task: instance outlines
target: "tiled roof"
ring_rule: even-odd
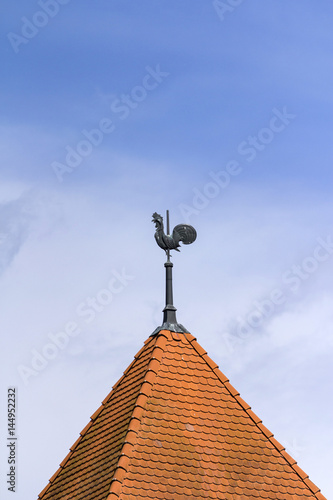
[[[235,500],[258,499],[283,500],[326,499],[256,416],[191,334],[179,334],[164,330],[157,335],[148,339],[131,364],[95,413],[46,487],[38,497],[43,500],[160,500],[199,500],[216,499]]]

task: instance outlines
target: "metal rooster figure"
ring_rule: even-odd
[[[152,222],[156,223],[155,224],[156,230],[155,235],[155,239],[159,247],[166,251],[167,257],[169,262],[170,256],[170,250],[175,250],[179,252],[180,242],[187,245],[192,243],[196,240],[197,234],[195,229],[190,225],[184,224],[180,224],[174,227],[172,234],[170,236],[169,221],[169,212],[167,209],[167,235],[164,231],[163,217],[159,214],[155,212],[152,217],[153,217]]]
[[[156,335],[162,330],[167,330],[182,333],[188,333],[185,327],[177,322],[176,315],[176,309],[173,304],[172,270],[173,265],[170,260],[170,250],[175,250],[179,252],[180,242],[187,245],[192,243],[196,240],[197,234],[195,229],[190,225],[184,224],[180,224],[174,227],[172,234],[170,236],[169,219],[169,212],[167,209],[167,233],[164,232],[163,217],[155,212],[152,220],[155,224],[156,229],[155,236],[156,241],[159,247],[166,251],[167,261],[164,265],[166,269],[166,304],[164,310],[163,323],[161,327],[156,328],[152,335]]]

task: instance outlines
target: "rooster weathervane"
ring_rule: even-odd
[[[159,247],[166,251],[168,261],[170,261],[170,250],[175,250],[179,252],[180,242],[187,245],[192,243],[196,240],[197,234],[195,229],[191,225],[185,224],[180,224],[174,227],[172,234],[170,236],[169,217],[169,212],[167,209],[167,235],[164,231],[163,217],[159,214],[155,212],[152,217],[153,217],[152,222],[156,223],[155,224],[156,230],[155,235],[155,239]]]
[[[155,234],[155,239],[159,247],[166,251],[167,259],[164,265],[166,269],[166,304],[163,310],[163,324],[154,331],[152,335],[156,335],[162,330],[167,330],[179,333],[188,333],[185,327],[177,322],[176,315],[176,309],[173,304],[172,270],[173,265],[170,259],[170,250],[175,250],[179,252],[180,242],[186,245],[193,243],[196,239],[197,235],[196,231],[191,225],[185,224],[180,224],[174,227],[171,235],[170,236],[169,216],[169,212],[167,209],[166,214],[167,227],[166,229],[166,234],[164,230],[163,218],[161,215],[155,212],[152,220],[155,224],[156,229]]]

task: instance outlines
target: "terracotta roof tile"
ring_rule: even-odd
[[[91,419],[49,483],[38,497],[43,500],[150,500],[216,499],[235,500],[257,499],[282,500],[325,499],[318,489],[262,423],[191,334],[177,334],[164,330],[147,341]]]

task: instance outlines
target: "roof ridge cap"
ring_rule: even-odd
[[[302,481],[316,498],[320,500],[326,500],[324,496],[320,492],[320,488],[311,481],[308,476],[302,468],[297,465],[297,461],[290,455],[287,452],[284,446],[275,438],[273,433],[266,427],[264,426],[262,422],[256,414],[249,407],[248,409],[244,408],[246,412],[254,422],[259,429],[266,437],[269,441],[284,459]],[[233,397],[238,401],[238,395]],[[320,496],[317,496],[319,492]]]
[[[132,361],[123,374],[113,386],[111,390],[108,394],[103,400],[101,404],[95,412],[91,415],[90,420],[87,425],[83,428],[79,434],[79,436],[73,444],[69,449],[69,451],[65,457],[60,463],[58,468],[54,474],[50,478],[48,483],[40,493],[39,492],[38,499],[42,499],[47,491],[64,468],[66,464],[71,457],[74,453],[76,448],[80,442],[86,434],[93,423],[104,408],[106,404],[109,400],[120,383],[126,377],[129,370],[133,365],[140,357],[143,352],[152,339],[150,336],[145,342],[143,346],[134,357],[133,361]],[[153,353],[156,346],[156,342],[153,351]]]
[[[297,465],[297,461],[287,453],[285,447],[275,438],[273,433],[265,426],[263,424],[261,419],[254,413],[249,405],[241,398],[239,394],[234,394],[230,391],[229,386],[236,392],[237,392],[234,388],[229,382],[223,383],[227,389],[234,398],[243,408],[255,424],[260,431],[264,434],[269,441],[284,459],[311,492],[314,495],[320,500],[327,500],[320,492],[320,488],[316,485],[310,480],[308,475],[304,472],[302,468]],[[319,492],[320,496],[317,496]]]
[[[141,356],[147,347],[147,343],[148,345],[153,339],[152,337],[148,337],[141,349],[139,350],[132,361],[124,371],[120,378],[116,381],[108,395],[104,398],[103,403],[104,405],[104,400],[106,403],[114,391],[127,375],[130,370],[135,363]]]
[[[123,481],[127,473],[127,468],[129,464],[131,451],[136,441],[136,437],[141,424],[141,420],[148,398],[150,395],[162,358],[164,348],[169,337],[170,332],[162,329],[156,337],[156,342],[151,354],[151,358],[148,365],[147,370],[133,409],[130,420],[119,456],[115,471],[111,480],[110,488],[108,493],[107,500],[113,500],[119,497],[121,490]]]

